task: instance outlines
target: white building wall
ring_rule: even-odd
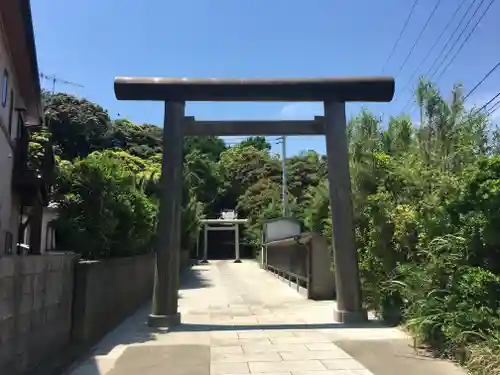
[[[20,203],[12,190],[12,173],[14,157],[14,146],[17,136],[18,118],[18,114],[15,110],[16,107],[22,107],[25,105],[19,95],[16,74],[10,58],[10,53],[7,47],[6,38],[0,18],[0,256],[4,255],[6,240],[6,234],[10,232],[13,238],[14,249],[17,242],[17,234],[20,211]],[[1,101],[4,85],[4,71],[8,71],[7,102],[4,107]],[[9,130],[9,119],[10,120],[10,133]]]
[[[12,200],[12,191],[11,184],[12,174],[13,152],[3,132],[0,131],[0,256],[4,255],[6,232],[12,232],[11,222]]]
[[[55,249],[55,235],[54,230],[49,227],[49,223],[58,217],[57,210],[46,208],[45,207],[42,219],[42,227],[41,242],[41,246],[42,252],[51,251]]]
[[[17,136],[18,120],[18,114],[15,110],[15,108],[20,108],[24,107],[24,103],[18,89],[18,86],[15,68],[12,64],[7,46],[6,37],[4,33],[0,18],[0,100],[3,87],[3,80],[5,69],[8,73],[7,103],[4,107],[0,101],[0,122],[8,132],[9,128],[9,119],[11,119],[11,127],[10,136],[11,140],[15,141]],[[13,106],[12,117],[10,116],[11,102],[13,102]],[[5,132],[2,136],[6,136]]]
[[[42,254],[48,251],[51,251],[55,249],[55,231],[49,227],[50,222],[56,219],[58,215],[57,209],[45,207],[43,213],[42,219],[41,234],[41,245],[40,249]],[[30,230],[30,226],[28,225],[25,231],[23,239],[20,241],[24,244],[29,245]],[[23,221],[27,220],[27,216],[23,214]]]

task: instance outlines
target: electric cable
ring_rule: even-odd
[[[398,45],[407,27],[412,16],[419,1],[420,0],[415,0],[413,4],[409,14],[404,24],[396,41],[382,70],[382,72],[384,72]]]
[[[458,36],[453,43],[453,44],[450,49],[449,49],[441,60],[437,67],[430,76],[431,80],[439,70],[455,47],[471,22],[481,7],[485,0],[481,0],[481,1],[474,11],[472,15],[463,28]],[[470,4],[472,5],[476,2],[474,0],[474,2]],[[467,14],[469,10],[468,10],[466,14]],[[430,73],[430,71],[427,72]]]
[[[452,58],[445,67],[444,69],[436,79],[436,83],[438,81],[451,65],[463,48],[479,25],[479,24],[484,17],[495,1],[496,0],[490,0],[490,2],[487,7],[483,12],[480,17],[476,22],[476,23],[470,31],[462,43],[459,48],[455,53]]]
[[[427,54],[417,67],[413,73],[411,75],[407,83],[402,90],[403,93],[407,90],[416,74],[417,74],[421,66],[422,67],[427,61],[427,60],[430,56],[439,43],[439,42],[444,35],[445,33],[451,25],[453,21],[458,14],[460,10],[465,3],[465,0],[462,0],[461,2],[448,22],[441,32],[441,33],[438,37],[433,45]]]
[[[474,86],[472,90],[471,89],[465,97],[464,96],[464,101],[472,95],[483,83],[499,66],[500,68],[500,60],[481,80]]]
[[[423,35],[437,10],[437,9],[440,4],[442,0],[438,0],[437,2],[426,21],[419,35],[415,41],[415,42],[407,55],[402,65],[400,66],[398,74],[402,71],[403,67],[405,66]]]

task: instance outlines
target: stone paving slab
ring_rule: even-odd
[[[170,375],[206,375],[210,369],[210,350],[209,346],[199,345],[177,345],[175,346],[131,346],[126,349],[116,362],[114,368],[107,374],[112,375],[163,375],[167,373]]]
[[[331,350],[319,351],[312,351],[290,352],[279,352],[279,353],[283,360],[287,361],[288,360],[319,360],[338,359],[342,359],[351,358],[347,353],[337,348]]]
[[[383,344],[391,341],[410,342],[408,336],[399,329],[386,327],[374,321],[358,326],[346,326],[333,321],[334,301],[309,301],[270,274],[262,270],[256,262],[248,261],[238,264],[227,261],[213,261],[209,264],[195,266],[189,277],[182,284],[179,303],[182,321],[181,325],[171,330],[148,328],[145,323],[150,306],[144,307],[109,334],[94,349],[92,355],[87,361],[76,365],[67,374],[72,375],[126,375],[130,374],[149,375],[163,374],[174,375],[231,375],[250,374],[275,375],[414,375],[408,369],[408,363],[395,360],[397,372],[389,372],[391,357],[384,357],[379,351],[391,351]],[[369,356],[374,347],[378,349],[376,356]],[[445,375],[456,375],[456,373],[434,372]],[[430,371],[414,373],[435,375]]]
[[[316,360],[293,360],[289,361],[262,362],[247,362],[251,373],[261,373],[295,371],[314,371],[323,370],[327,369],[320,360]]]
[[[299,371],[294,371],[290,374],[292,375],[372,375],[371,371],[365,370],[326,370],[324,371],[309,371],[305,372]],[[383,375],[385,374],[380,374]]]
[[[274,344],[268,345],[248,344],[242,346],[244,352],[248,353],[269,352],[295,352],[293,353],[304,351],[308,351],[307,347],[303,344]]]
[[[212,353],[211,358],[212,363],[224,362],[226,363],[230,362],[234,363],[239,362],[246,362],[244,363],[253,362],[279,362],[283,359],[278,352],[268,352],[248,353],[232,353],[216,354]]]
[[[465,373],[463,369],[450,362],[441,360],[426,356],[422,353],[419,355],[413,348],[409,340],[394,340],[380,341],[369,340],[365,341],[338,341],[336,344],[375,374],[392,375],[399,375],[403,373],[406,375],[460,375]]]

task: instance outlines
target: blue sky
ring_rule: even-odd
[[[105,107],[113,119],[119,114],[137,123],[162,124],[163,106],[157,102],[121,102],[116,100],[113,91],[114,76],[236,77],[303,77],[369,75],[380,75],[391,50],[408,15],[413,0],[308,0],[189,0],[175,1],[153,0],[93,0],[79,1],[57,0],[33,0],[32,5],[40,72],[80,84],[83,88],[59,84],[55,89],[85,97]],[[414,71],[423,75],[441,51],[471,0],[466,0],[459,14],[426,63],[421,63],[461,0],[441,0],[434,16],[408,62],[400,72],[400,67],[438,0],[420,0],[408,28],[383,74],[396,76],[396,94],[393,102],[372,104],[354,103],[348,105],[348,115],[356,114],[362,105],[387,119],[391,115],[399,114],[410,98],[411,90],[402,90]],[[500,1],[496,1],[457,58],[437,83],[446,94],[454,83],[461,82],[470,90],[500,59],[500,24],[497,17],[500,12]],[[315,103],[187,103],[187,114],[202,119],[275,119],[286,118],[309,119],[322,113],[322,105]],[[498,69],[469,100],[468,104],[482,104],[500,91],[500,69]],[[288,143],[288,154],[294,154],[309,149],[324,152],[324,137],[290,137]],[[470,30],[490,0],[486,0],[469,27]],[[51,83],[43,82],[44,88],[51,88]],[[277,152],[281,146],[272,145]]]

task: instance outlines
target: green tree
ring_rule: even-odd
[[[93,259],[136,255],[152,251],[156,223],[157,207],[136,185],[135,177],[118,158],[114,158],[107,154],[95,152],[85,159],[78,160],[73,163],[65,162],[60,165],[58,189],[58,195],[60,203],[59,216],[57,220],[58,245],[65,249],[70,249],[81,254],[84,259]]]
[[[274,159],[265,151],[259,150],[252,146],[243,147],[239,146],[235,146],[223,152],[219,162],[219,172],[221,184],[219,191],[220,200],[219,205],[220,208],[231,208],[236,207],[238,199],[241,196],[252,186],[260,180],[264,178],[269,178],[274,181],[280,180],[280,169],[278,159]]]
[[[103,147],[124,150],[136,156],[143,158],[148,158],[154,155],[162,152],[162,129],[154,125],[147,124],[137,125],[126,119],[118,119],[112,122],[109,130],[105,138],[105,143]]]
[[[199,149],[194,149],[185,156],[184,167],[184,180],[185,186],[189,188],[196,200],[203,203],[206,210],[206,214],[213,217],[218,213],[217,208],[218,197],[217,196],[220,183],[220,178],[218,174],[218,168],[217,163],[210,158],[208,158]]]
[[[245,237],[255,250],[260,250],[260,236],[263,224],[265,220],[282,216],[282,201],[280,191],[280,186],[274,181],[268,178],[262,178],[250,187],[239,197],[237,207],[238,211],[243,217],[247,218],[249,222],[245,229]]]
[[[73,96],[61,93],[54,94],[44,93],[45,117],[45,121],[51,133],[51,139],[55,146],[57,154],[61,156],[63,159],[72,160],[78,157],[85,157],[94,151],[102,149],[105,139],[110,127],[110,119],[107,112],[100,106],[85,99],[79,99]]]
[[[220,158],[222,153],[226,150],[226,146],[223,140],[218,137],[214,136],[207,136],[205,137],[199,136],[184,137],[184,153],[185,155],[196,150],[200,153],[211,159],[213,161],[218,161]]]
[[[327,177],[326,160],[314,151],[308,151],[287,159],[287,181],[288,191],[292,198],[297,200],[297,208],[295,213],[300,219],[304,219],[304,212],[311,203],[308,192],[321,184]]]
[[[256,136],[254,137],[250,137],[240,143],[239,147],[247,147],[252,146],[256,149],[261,151],[265,151],[269,152],[271,149],[271,144],[267,141],[265,137],[260,136]]]

